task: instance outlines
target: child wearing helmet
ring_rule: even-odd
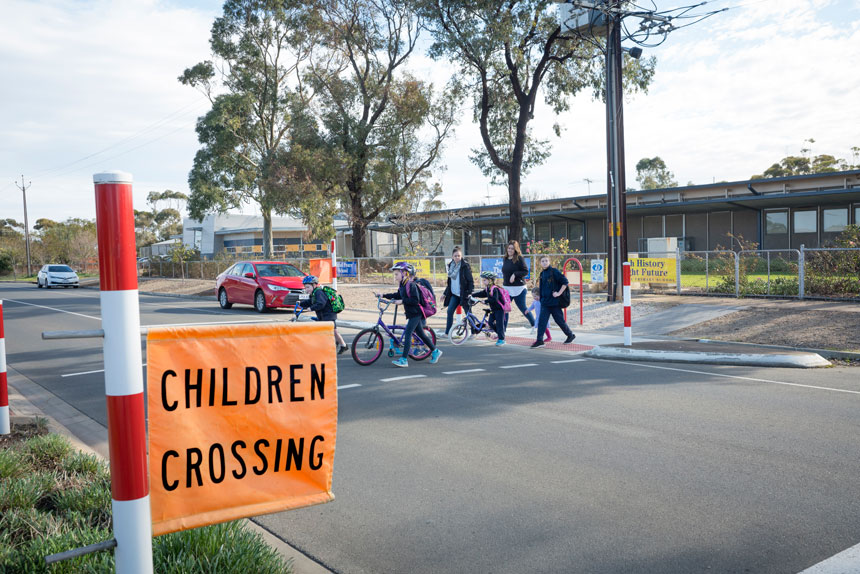
[[[471,295],[476,298],[486,298],[491,311],[489,322],[490,327],[494,329],[499,337],[495,346],[502,346],[506,344],[505,337],[505,312],[502,304],[500,291],[502,287],[496,285],[496,275],[491,271],[485,271],[480,274],[481,281],[484,289]]]
[[[305,293],[309,295],[308,299],[300,300],[299,305],[303,308],[309,308],[316,312],[317,321],[330,321],[334,323],[334,335],[338,354],[345,352],[348,348],[343,338],[338,331],[336,321],[337,316],[332,307],[331,302],[326,295],[323,290],[319,288],[319,281],[317,277],[309,274],[302,279],[303,289]]]
[[[397,262],[391,269],[394,274],[394,278],[398,286],[398,292],[380,295],[384,298],[391,299],[397,304],[402,304],[407,321],[403,336],[403,346],[402,355],[397,359],[393,361],[394,365],[400,367],[408,367],[407,359],[409,355],[413,331],[432,351],[429,363],[436,364],[443,352],[434,346],[432,339],[424,331],[425,321],[420,306],[420,294],[414,280],[415,269],[412,264],[405,262]]]

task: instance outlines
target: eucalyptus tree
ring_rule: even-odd
[[[320,120],[332,153],[336,154],[342,167],[341,203],[352,227],[353,250],[356,256],[367,255],[366,234],[368,226],[404,197],[412,186],[429,177],[431,168],[438,163],[445,140],[451,135],[455,119],[455,101],[451,86],[437,93],[431,83],[417,78],[408,68],[409,59],[414,54],[424,23],[411,0],[319,0],[316,4],[323,41],[313,53],[308,77],[318,95]]]
[[[549,140],[537,138],[529,124],[535,117],[540,95],[552,114],[558,115],[570,109],[570,97],[590,87],[598,98],[604,93],[604,65],[601,46],[592,39],[562,31],[551,0],[424,0],[422,11],[435,38],[429,52],[433,58],[451,60],[472,101],[474,121],[479,125],[483,148],[474,150],[471,159],[493,183],[507,185],[510,205],[509,238],[522,240],[523,227],[521,179],[529,170],[545,161],[550,154]],[[654,73],[655,58],[641,62],[625,57],[625,86],[627,90],[646,90]],[[560,136],[561,127],[556,123],[553,130]]]
[[[212,25],[210,44],[213,58],[185,70],[178,81],[202,90],[211,103],[211,110],[198,120],[196,129],[201,147],[196,154],[189,178],[191,192],[188,202],[190,216],[200,219],[211,211],[225,212],[251,202],[260,208],[263,219],[263,254],[269,258],[272,252],[271,214],[285,212],[290,208],[279,200],[280,193],[268,173],[279,157],[290,149],[295,109],[305,109],[311,96],[303,82],[303,69],[315,41],[311,32],[312,10],[307,3],[296,0],[226,0],[222,14]]]

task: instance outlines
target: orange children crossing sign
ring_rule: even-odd
[[[333,501],[331,487],[337,425],[337,368],[331,323],[307,324],[270,324],[150,328],[147,338],[147,371],[150,481],[153,534],[158,535],[230,520]]]

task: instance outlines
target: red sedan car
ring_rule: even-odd
[[[293,265],[282,262],[259,262],[243,261],[235,264],[219,275],[216,279],[216,292],[221,308],[228,309],[235,303],[252,305],[260,314],[274,307],[294,307],[303,292],[302,279],[306,274]]]

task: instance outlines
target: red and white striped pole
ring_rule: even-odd
[[[631,274],[629,262],[624,262],[622,271],[623,279],[623,295],[624,317],[624,346],[632,346],[632,328],[631,321],[632,317],[631,308],[631,291],[630,282]]]
[[[113,528],[117,546],[115,551],[116,573],[149,574],[153,572],[151,518],[147,462],[137,270],[131,174],[114,171],[94,175],[100,281],[101,312],[104,334],[104,357],[112,497]]]
[[[336,240],[332,238],[331,243],[331,270],[332,284],[332,288],[336,290],[337,288],[337,269],[336,246]]]
[[[10,434],[10,417],[8,397],[7,374],[6,362],[5,341],[3,322],[3,303],[0,299],[0,435]]]

